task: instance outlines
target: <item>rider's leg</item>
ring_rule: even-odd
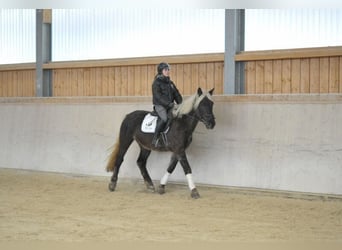
[[[152,142],[152,146],[153,144],[156,148],[158,143],[158,138],[160,133],[165,127],[167,120],[167,113],[166,109],[163,106],[157,105],[156,104],[154,108],[158,115],[158,118],[156,127],[154,135]]]

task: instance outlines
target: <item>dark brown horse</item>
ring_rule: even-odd
[[[187,99],[173,111],[174,119],[166,136],[168,144],[155,147],[151,144],[153,136],[153,134],[141,132],[141,125],[145,116],[149,111],[136,110],[131,113],[127,114],[122,123],[120,129],[120,133],[110,157],[106,168],[108,172],[113,172],[109,186],[109,191],[114,191],[117,183],[119,170],[125,155],[129,147],[134,140],[140,145],[140,153],[137,162],[145,183],[148,189],[154,191],[155,189],[152,181],[146,168],[146,162],[152,150],[157,151],[169,151],[173,152],[166,174],[162,177],[158,191],[162,195],[165,191],[165,186],[169,176],[174,170],[179,161],[185,173],[191,193],[191,198],[199,198],[200,196],[192,179],[192,172],[185,151],[192,141],[192,135],[199,121],[204,123],[207,129],[213,129],[215,125],[215,118],[213,114],[213,102],[211,97],[213,93],[214,89],[210,90],[208,93],[204,93],[199,87],[197,93]]]

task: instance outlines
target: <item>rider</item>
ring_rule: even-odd
[[[164,129],[168,121],[168,119],[172,119],[172,109],[174,106],[174,100],[179,105],[182,101],[182,97],[174,83],[171,81],[169,76],[170,66],[167,62],[161,62],[157,67],[157,74],[152,85],[152,90],[154,110],[158,113],[158,118],[154,136],[151,144],[157,147],[157,143],[160,132]]]

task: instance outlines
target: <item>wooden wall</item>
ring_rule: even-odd
[[[21,64],[19,65],[4,65],[0,67],[0,97],[30,97],[35,96],[36,89],[35,78],[36,78],[35,71],[35,64]]]
[[[138,58],[80,61],[58,62],[52,62],[44,64],[43,69],[52,71],[52,92],[54,97],[67,96],[151,96],[151,85],[156,72],[156,67],[160,62],[165,61],[171,65],[171,78],[176,84],[180,91],[184,95],[194,94],[198,87],[209,90],[215,86],[215,94],[223,94],[223,68],[224,54],[220,53],[217,54],[201,54],[195,55],[173,56]],[[27,96],[35,97],[35,64],[20,64],[16,65],[0,65],[0,97]]]
[[[342,47],[327,47],[325,48],[295,49],[291,50],[264,51],[256,52],[244,52],[235,56],[236,61],[245,61],[245,88],[246,94],[281,94],[304,93],[342,93]]]
[[[152,91],[151,87],[156,71],[156,66],[160,61],[150,64],[116,65],[108,66],[86,67],[79,67],[74,64],[74,68],[57,68],[53,69],[53,96],[152,96]],[[205,89],[210,89],[214,87],[217,94],[223,94],[223,54],[222,60],[216,61],[212,61],[185,63],[171,63],[171,70],[170,74],[171,78],[175,83],[182,94],[187,95],[194,94],[198,87]]]
[[[215,87],[215,95],[223,94],[224,84],[224,53],[208,54],[121,59],[59,62],[44,63],[43,68],[52,72],[53,96],[151,96],[151,85],[156,72],[156,67],[162,60],[171,63],[171,77],[183,95],[192,95],[199,86],[207,90]],[[245,63],[245,94],[284,94],[307,93],[342,93],[342,46],[332,47],[248,52],[238,53],[234,60]],[[0,97],[29,96],[35,96],[35,63],[30,64],[8,65],[0,65]]]

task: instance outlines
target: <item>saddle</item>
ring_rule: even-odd
[[[152,113],[149,113],[145,116],[141,125],[141,131],[145,133],[154,133],[155,131],[156,126],[158,118],[158,117],[155,112],[150,112]]]
[[[145,133],[154,133],[155,131],[156,126],[158,118],[157,112],[153,111],[147,114],[146,114],[142,122],[141,127],[141,131]],[[169,130],[170,127],[168,126],[162,133],[166,134]]]
[[[154,134],[158,118],[157,112],[153,111],[149,113],[144,117],[144,118],[141,125],[141,131],[145,133],[150,133]],[[167,136],[166,136],[169,130],[170,126],[169,126],[165,128],[165,130],[160,133],[160,138],[158,138],[160,144],[161,143],[164,145],[168,145],[168,141]],[[163,140],[159,140],[161,138]]]

